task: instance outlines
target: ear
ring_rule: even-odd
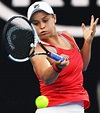
[[[54,19],[55,23],[57,22],[57,18],[55,13],[54,15]]]

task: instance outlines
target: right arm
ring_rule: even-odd
[[[59,73],[55,71],[50,63],[47,59],[45,55],[40,55],[42,56],[36,56],[31,59],[31,62],[33,66],[33,68],[36,74],[37,73],[41,79],[45,84],[49,84],[54,82],[57,78],[59,74]]]
[[[54,82],[58,77],[59,76],[59,72],[55,71],[52,65],[53,62],[57,63],[58,66],[62,68],[63,68],[67,65],[69,61],[64,60],[63,62],[52,60],[54,59],[49,58],[45,55],[37,55],[39,56],[35,56],[31,58],[31,62],[34,70],[36,74],[37,73],[38,74],[42,81],[46,84],[50,84]],[[43,50],[41,48],[41,46],[39,49],[40,52],[40,48],[43,53]]]

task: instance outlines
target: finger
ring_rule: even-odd
[[[91,18],[90,27],[91,31],[93,28],[94,20],[94,16],[92,14]]]
[[[92,14],[91,18],[90,27],[94,22],[94,16]]]
[[[99,18],[97,18],[94,22],[94,16],[92,14],[91,21],[90,29],[94,29],[94,25],[96,27],[97,24],[99,20]]]
[[[69,56],[67,55],[66,56],[65,54],[64,59],[66,62],[69,58]]]
[[[69,58],[67,57],[65,58],[66,62]]]
[[[97,18],[94,23],[96,26],[99,20],[99,18]]]
[[[86,28],[85,24],[83,22],[82,24],[82,30],[84,31]]]
[[[92,29],[95,33],[96,26],[99,20],[99,18],[97,18],[93,24],[92,27]]]

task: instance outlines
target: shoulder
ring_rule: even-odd
[[[59,32],[62,34],[62,33],[70,37],[73,41],[77,47],[79,50],[79,48],[72,34],[67,31],[63,31]]]
[[[74,41],[75,41],[75,40],[72,34],[67,31],[61,31],[58,33],[64,34],[68,36]]]

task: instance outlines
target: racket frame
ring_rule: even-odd
[[[27,61],[34,56],[39,55],[46,55],[51,58],[57,61],[59,60],[64,61],[64,58],[55,53],[48,51],[43,45],[38,36],[33,24],[24,16],[20,15],[16,16],[14,16],[9,19],[5,25],[3,32],[3,37],[6,37],[6,33],[5,35],[7,28],[7,27],[12,20],[16,18],[21,18],[25,20],[30,26],[32,30],[33,37],[35,37],[34,40],[35,43],[34,43],[32,47],[35,48],[32,50],[34,50],[29,56],[23,59],[19,59],[15,58],[10,54],[8,52],[8,57],[12,60],[18,62],[23,62]],[[34,54],[34,53],[36,49],[37,43],[43,48],[43,51],[44,49],[46,53],[38,53]]]

